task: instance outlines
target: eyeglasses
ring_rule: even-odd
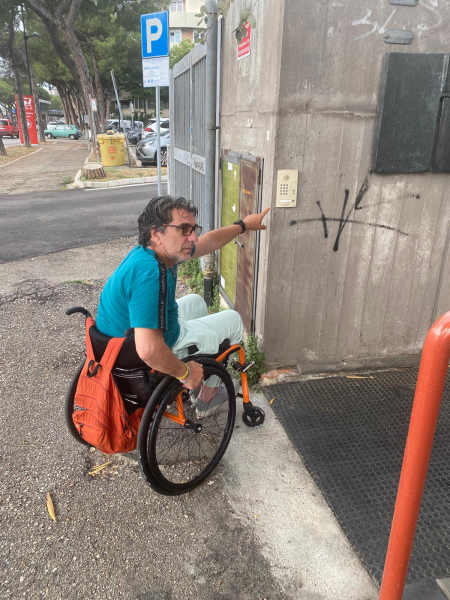
[[[194,231],[197,237],[201,234],[202,230],[202,227],[197,225],[195,226],[189,225],[191,224],[175,225],[166,224],[163,226],[168,227],[172,227],[180,229],[182,233],[182,235],[187,237],[191,235],[193,231]]]

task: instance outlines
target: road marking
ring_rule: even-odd
[[[156,186],[158,182],[151,182],[147,183],[129,184],[128,184],[120,186],[115,186],[103,188],[84,188],[86,192],[87,191],[111,191],[117,189],[121,189],[127,187],[147,186],[150,185]]]
[[[45,148],[41,148],[37,150],[35,151],[37,152],[30,153],[18,158],[3,165],[0,165],[0,168],[3,168],[17,161],[32,155],[34,155],[40,151],[44,149]]]

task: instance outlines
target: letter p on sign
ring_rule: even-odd
[[[141,36],[142,58],[155,58],[169,55],[169,27],[168,12],[162,12],[143,15],[141,15]]]
[[[162,25],[160,20],[155,18],[146,20],[147,38],[147,53],[152,55],[152,41],[156,41],[160,39],[163,30]],[[154,30],[152,33],[152,29]]]

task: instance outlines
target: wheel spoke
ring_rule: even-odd
[[[212,361],[204,366],[205,377],[198,393],[199,403],[209,380],[217,382],[216,388],[209,402],[218,402],[217,394],[225,396],[217,406],[209,408],[210,412],[207,416],[202,416],[202,412],[192,395],[183,402],[184,413],[189,426],[178,426],[169,419],[164,418],[164,412],[170,412],[174,410],[176,398],[181,388],[174,384],[167,389],[166,396],[161,396],[158,411],[149,432],[148,445],[148,462],[152,476],[159,485],[170,493],[178,493],[192,489],[211,473],[223,455],[231,437],[235,416],[234,393],[231,397],[232,382],[230,376],[219,364],[213,366]],[[205,413],[208,408],[205,402]]]

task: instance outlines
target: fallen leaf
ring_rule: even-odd
[[[272,398],[269,402],[269,403],[271,406],[274,401],[274,398]]]
[[[219,579],[217,584],[217,588],[218,587],[221,585],[222,581],[223,580]]]
[[[99,472],[105,468],[109,465],[110,465],[112,461],[108,461],[108,462],[102,464],[94,467],[89,473],[90,475],[94,476]]]
[[[53,502],[51,498],[50,493],[47,493],[47,509],[49,514],[53,521],[54,520],[56,522],[55,512]]]
[[[346,376],[346,378],[351,379],[374,379],[374,377],[372,376]]]

